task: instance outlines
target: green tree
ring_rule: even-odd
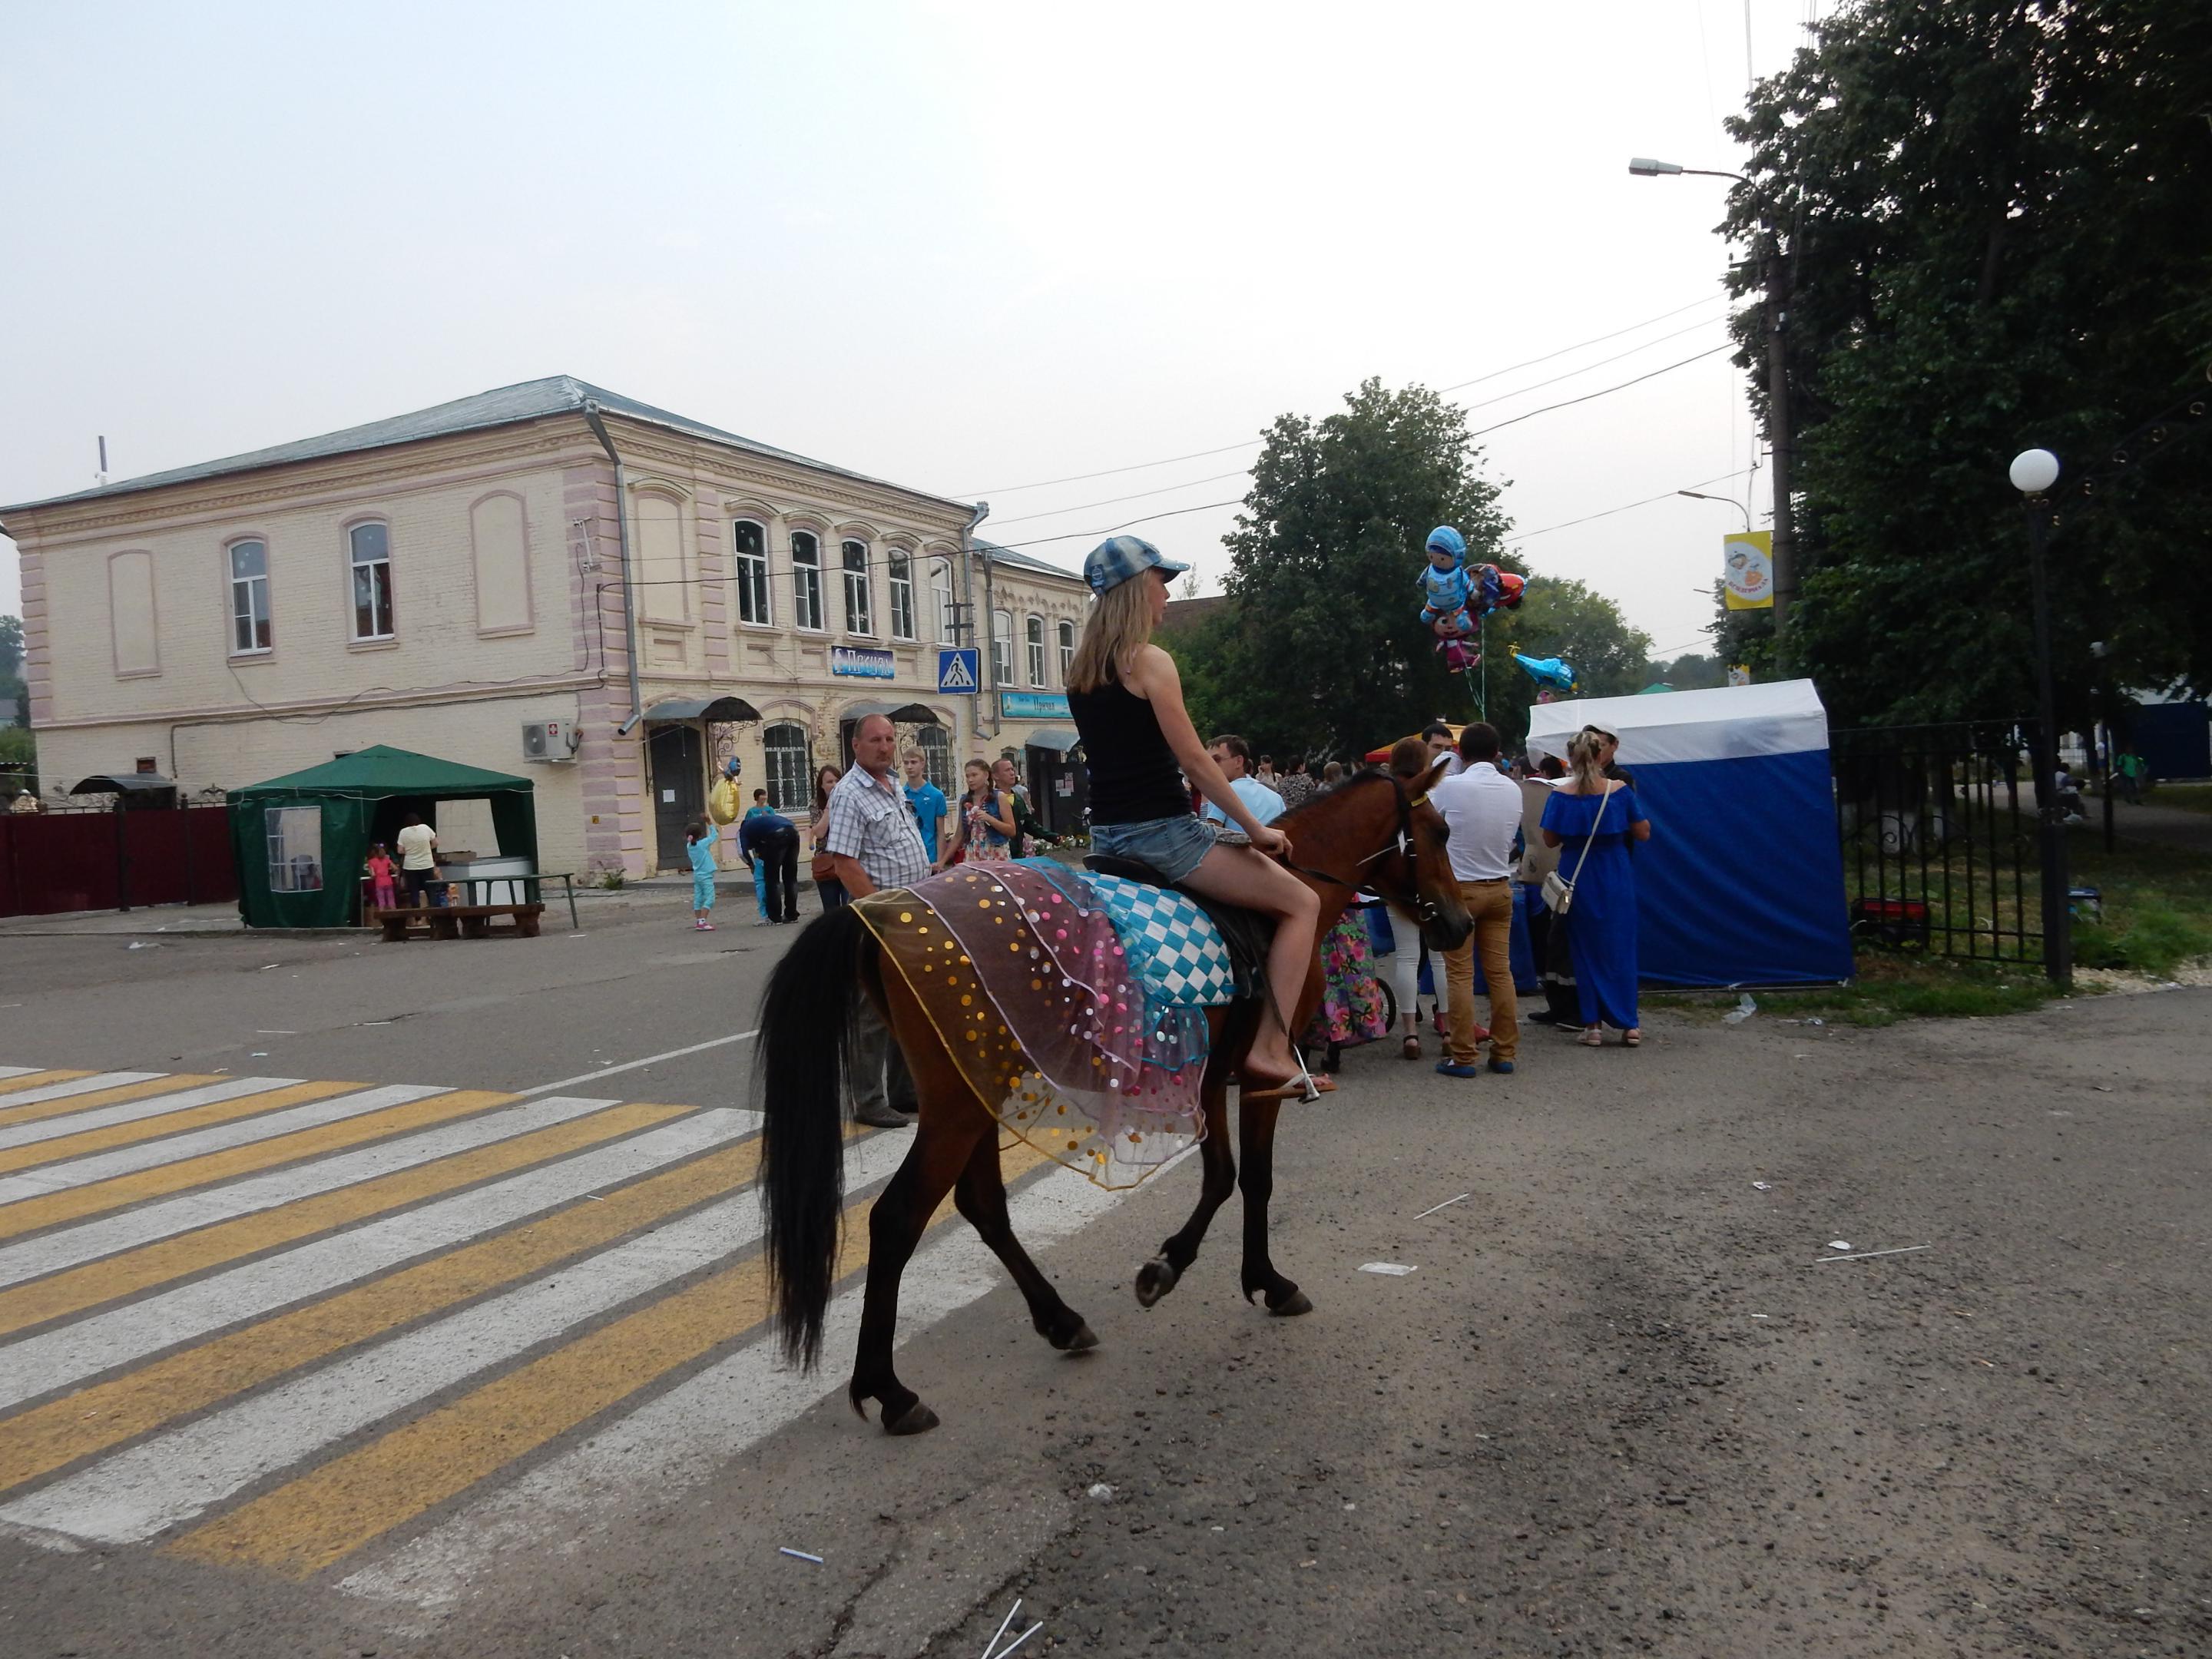
[[[1237,528],[1224,539],[1231,556],[1223,615],[1177,646],[1177,656],[1203,684],[1193,707],[1204,708],[1201,727],[1237,729],[1276,755],[1348,757],[1444,714],[1469,718],[1473,700],[1459,677],[1449,672],[1418,620],[1424,539],[1435,525],[1451,523],[1467,537],[1470,559],[1522,569],[1501,550],[1506,521],[1495,505],[1500,486],[1485,478],[1462,410],[1422,386],[1390,391],[1371,378],[1345,398],[1345,409],[1319,420],[1285,414],[1267,429]]]
[[[0,616],[0,702],[13,700],[17,707],[16,724],[27,726],[30,724],[27,687],[21,675],[23,659],[23,632],[21,619],[13,616]]]
[[[1698,652],[1682,654],[1669,662],[1655,664],[1650,671],[1655,680],[1666,683],[1677,690],[1711,689],[1726,684],[1726,665],[1716,658]]]
[[[37,770],[36,740],[33,732],[21,726],[0,727],[0,811],[18,792],[27,789],[35,795],[40,793],[40,785]]]
[[[1876,722],[2017,713],[2034,705],[2027,528],[2005,466],[2021,448],[2048,447],[2065,461],[2052,558],[2063,717],[2083,719],[2093,680],[2090,641],[2108,641],[2121,684],[2212,683],[2212,470],[2201,420],[2181,416],[2163,440],[2138,442],[2125,466],[2112,459],[2116,441],[2202,391],[2212,349],[2211,9],[2197,0],[2021,0],[1929,6],[1917,0],[1857,0],[1834,11],[1788,70],[1762,84],[1731,129],[1752,150],[1747,169],[1785,229],[1791,417],[1797,440],[1801,604],[1792,614],[1793,652],[1840,719]],[[1732,659],[1761,662],[1765,612],[1723,617],[1721,646]],[[1755,404],[1765,408],[1764,318],[1755,306],[1737,319]],[[1762,219],[1759,197],[1735,190],[1723,229],[1748,244]],[[1734,281],[1749,294],[1759,275],[1747,265]]]
[[[1519,611],[1494,614],[1488,623],[1488,718],[1511,746],[1527,735],[1528,710],[1540,688],[1513,659],[1514,652],[1534,659],[1559,656],[1577,671],[1577,696],[1597,697],[1634,694],[1648,683],[1650,635],[1629,624],[1615,604],[1577,580],[1548,578],[1540,573],[1530,576]]]

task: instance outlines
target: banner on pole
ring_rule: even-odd
[[[1745,532],[1724,537],[1723,555],[1726,609],[1733,611],[1772,607],[1773,580],[1771,532]]]

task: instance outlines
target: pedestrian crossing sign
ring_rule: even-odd
[[[978,693],[980,679],[980,647],[940,648],[939,655],[938,689],[939,694],[973,695]]]

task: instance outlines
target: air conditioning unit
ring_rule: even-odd
[[[523,755],[526,761],[550,763],[566,763],[573,760],[575,738],[571,730],[560,721],[525,722],[521,727]]]

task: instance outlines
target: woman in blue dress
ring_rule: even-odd
[[[1540,827],[1546,846],[1561,849],[1559,874],[1572,883],[1573,895],[1565,923],[1583,1024],[1580,1042],[1598,1047],[1607,1024],[1622,1030],[1626,1046],[1640,1045],[1637,901],[1634,866],[1629,842],[1648,841],[1651,831],[1632,786],[1605,777],[1602,741],[1586,729],[1569,744],[1570,778],[1556,788],[1544,809]]]

